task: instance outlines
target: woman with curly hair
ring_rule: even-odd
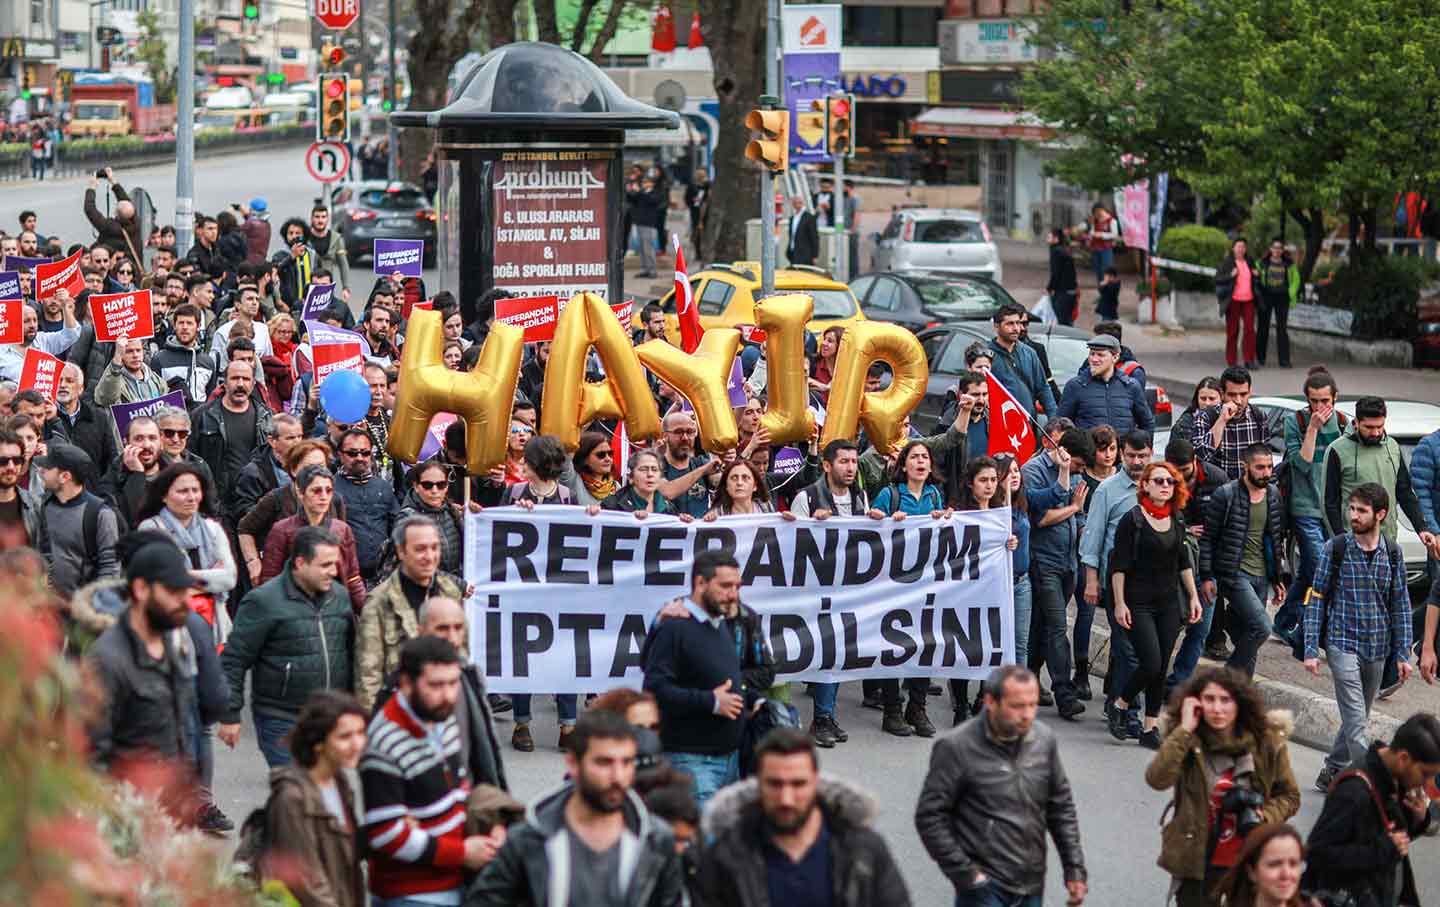
[[[714,505],[704,516],[705,521],[712,521],[719,516],[743,515],[775,512],[770,499],[770,493],[763,476],[749,460],[737,459],[727,464],[721,472],[719,486],[715,494]]]
[[[1197,671],[1172,697],[1164,713],[1169,731],[1144,774],[1148,784],[1157,791],[1173,790],[1173,813],[1163,829],[1159,866],[1171,874],[1177,907],[1211,907],[1220,903],[1212,893],[1217,882],[1239,862],[1244,839],[1258,824],[1285,822],[1299,810],[1300,794],[1289,761],[1287,739],[1294,720],[1285,710],[1266,713],[1261,693],[1242,673],[1219,667]]]
[[[1127,728],[1133,721],[1133,705],[1142,691],[1146,696],[1146,706],[1140,745],[1157,750],[1161,742],[1157,724],[1163,700],[1166,671],[1182,623],[1196,623],[1203,613],[1195,585],[1194,572],[1184,541],[1187,535],[1182,516],[1189,489],[1175,466],[1160,461],[1146,464],[1137,483],[1137,505],[1119,519],[1111,561],[1111,582],[1113,594],[1113,620],[1131,640],[1138,662],[1124,689],[1118,693],[1107,716],[1111,735],[1120,740],[1127,740]],[[1182,586],[1186,605],[1182,608]]]

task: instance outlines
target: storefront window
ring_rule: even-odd
[[[846,6],[844,10],[844,27],[845,43],[850,46],[917,47],[934,47],[938,42],[938,23],[941,12],[939,8],[919,7]]]

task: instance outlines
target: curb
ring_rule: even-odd
[[[1333,698],[1291,684],[1269,679],[1258,673],[1253,680],[1261,689],[1268,707],[1285,709],[1293,713],[1295,723],[1290,735],[1291,741],[1322,751],[1330,751],[1341,725],[1338,707]],[[1097,620],[1091,631],[1090,650],[1090,674],[1102,678],[1108,669],[1109,655],[1109,632],[1102,619]],[[1399,719],[1372,711],[1367,728],[1368,739],[1389,741],[1401,723]],[[1201,664],[1218,665],[1202,656]]]

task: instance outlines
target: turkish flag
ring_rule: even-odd
[[[673,52],[677,45],[673,15],[668,2],[662,2],[657,9],[654,19],[652,38],[652,50],[661,53]]]
[[[689,33],[688,46],[689,49],[696,49],[704,46],[704,40],[702,32],[700,16],[697,9],[693,15]]]
[[[698,347],[704,332],[688,278],[681,244],[678,235],[672,233],[672,242],[675,252],[674,296],[681,337],[681,349],[687,353],[693,353]]]
[[[1023,465],[1039,448],[1033,418],[1025,408],[990,371],[986,370],[990,416],[987,454],[992,457],[1001,454],[1011,454]]]

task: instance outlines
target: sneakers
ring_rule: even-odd
[[[1067,701],[1057,703],[1057,711],[1062,718],[1068,720],[1075,720],[1086,711],[1086,707],[1082,703],[1077,700],[1065,700]]]
[[[523,752],[533,752],[535,748],[534,741],[528,724],[517,724],[513,730],[511,743],[513,748],[518,751]]]
[[[912,700],[906,707],[904,713],[904,721],[912,727],[914,734],[923,738],[928,738],[936,736],[937,730],[928,717],[924,703]]]
[[[829,728],[827,720],[824,716],[817,716],[812,722],[808,731],[810,739],[817,747],[826,748],[833,748],[838,741]]]
[[[1213,660],[1223,662],[1227,661],[1231,654],[1229,649],[1222,641],[1213,645],[1207,644],[1204,649],[1203,653],[1205,657]]]
[[[1090,676],[1088,661],[1081,661],[1076,663],[1073,680],[1078,698],[1083,701],[1092,701],[1093,695],[1089,680]]]
[[[832,715],[825,718],[829,732],[834,737],[837,742],[844,743],[848,741],[848,733],[842,728],[837,723]]]
[[[967,710],[961,708],[953,709],[952,723],[952,727],[957,727],[969,717]]]
[[[487,701],[493,713],[500,713],[512,711],[512,703],[509,698],[496,694],[487,694]]]
[[[209,803],[201,808],[196,818],[196,825],[202,831],[208,834],[223,836],[234,829],[234,823],[213,803]]]
[[[1139,737],[1139,744],[1143,747],[1152,750],[1158,750],[1162,742],[1161,737],[1157,728],[1152,728],[1149,730],[1143,731]]]
[[[913,734],[912,728],[906,721],[899,706],[887,706],[884,711],[884,716],[882,722],[882,730],[886,733],[901,737],[907,737]]]
[[[1122,742],[1128,739],[1126,731],[1128,710],[1118,708],[1112,705],[1107,706],[1106,716],[1107,722],[1107,728],[1112,737]]]
[[[1317,790],[1323,793],[1328,793],[1332,782],[1336,774],[1332,769],[1327,766],[1322,768],[1315,780],[1314,785]]]
[[[1042,686],[1039,693],[1039,705],[1043,707],[1053,706],[1056,703],[1051,693]]]

